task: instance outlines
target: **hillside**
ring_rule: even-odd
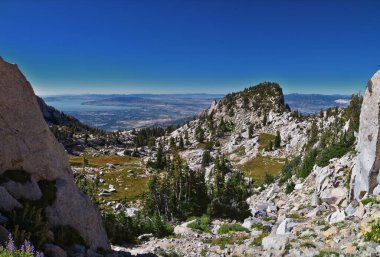
[[[47,253],[75,254],[82,250],[83,256],[96,256],[104,254],[97,246],[108,249],[107,236],[118,256],[128,256],[127,252],[134,254],[154,254],[159,256],[370,256],[380,252],[379,242],[380,184],[378,169],[379,110],[376,104],[380,98],[380,70],[368,83],[365,95],[353,95],[348,106],[344,108],[334,107],[313,115],[303,116],[286,105],[281,87],[276,83],[265,82],[238,92],[227,95],[184,125],[176,127],[145,129],[107,133],[93,129],[35,99],[30,86],[18,70],[8,64],[1,64],[0,68],[15,75],[1,77],[0,84],[4,95],[13,93],[7,88],[20,86],[12,79],[16,74],[27,90],[13,95],[22,96],[22,101],[29,107],[24,111],[16,98],[3,96],[2,109],[0,118],[4,121],[0,130],[5,141],[1,156],[3,200],[0,205],[2,228],[11,231],[18,241],[17,225],[27,232],[37,231],[39,236],[26,237],[41,250]],[[81,143],[82,151],[76,151],[77,156],[69,155],[73,177],[62,146],[52,136],[42,118],[49,123],[50,129],[65,133],[73,131],[71,139]],[[30,201],[41,209],[45,216],[31,214],[30,218],[43,227],[28,227],[23,215]],[[61,230],[53,229],[54,239],[46,235],[52,234],[45,230],[46,223]],[[62,241],[62,232],[74,236],[70,242]],[[89,198],[100,209],[102,221],[90,202]],[[73,181],[88,197],[80,197]],[[18,218],[15,223],[10,209],[15,209]],[[82,212],[67,211],[80,206]],[[62,221],[71,227],[62,228]],[[106,236],[100,223],[104,224]],[[10,111],[9,106],[17,106]]]
[[[186,124],[160,140],[168,144],[165,149],[170,150],[170,142],[174,141],[184,159],[188,160],[189,166],[194,169],[200,169],[202,164],[202,155],[206,150],[213,158],[217,155],[223,155],[231,161],[234,167],[244,169],[247,175],[256,173],[254,176],[263,178],[266,172],[276,175],[280,172],[286,158],[300,153],[307,140],[313,122],[319,126],[328,127],[335,121],[335,116],[330,114],[325,123],[320,122],[326,117],[313,116],[307,117],[301,117],[296,113],[292,113],[289,108],[285,105],[282,90],[278,84],[265,82],[256,86],[248,88],[243,91],[230,94],[221,100],[213,103],[211,107],[200,114],[198,118]],[[276,136],[280,139],[279,145],[275,146]],[[256,170],[262,173],[257,175]],[[212,169],[212,165],[206,169]]]

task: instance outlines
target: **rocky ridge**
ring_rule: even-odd
[[[58,229],[69,228],[76,231],[83,239],[89,250],[93,252],[99,249],[109,250],[109,245],[99,212],[84,194],[80,192],[74,182],[73,176],[65,150],[62,145],[58,143],[42,116],[36,97],[31,86],[16,65],[10,64],[0,59],[0,136],[2,144],[0,151],[0,175],[1,179],[0,186],[0,210],[2,215],[8,217],[10,210],[27,208],[28,204],[42,208],[44,212],[52,234]]]
[[[379,71],[368,84],[361,111],[359,132],[356,136],[358,153],[350,151],[342,157],[330,159],[327,164],[321,166],[315,165],[310,174],[303,179],[293,174],[286,185],[279,179],[270,185],[265,185],[247,200],[252,215],[241,224],[250,232],[237,232],[227,235],[219,234],[218,230],[222,224],[235,224],[236,221],[226,220],[212,221],[210,233],[200,233],[189,228],[187,222],[176,227],[178,238],[164,239],[152,238],[140,246],[128,249],[134,252],[158,252],[163,249],[172,250],[183,256],[375,256],[380,254],[380,245],[365,236],[374,221],[380,217],[380,199],[378,189],[377,146],[378,116],[377,108],[373,111],[374,106],[378,107]],[[244,146],[246,155],[257,156],[260,145],[256,135],[262,133],[273,133],[278,130],[284,140],[280,148],[275,151],[262,150],[259,154],[273,156],[290,156],[322,147],[322,152],[332,144],[338,144],[330,140],[349,140],[354,130],[353,116],[349,116],[345,110],[337,110],[334,115],[326,111],[320,115],[306,118],[302,120],[296,119],[284,108],[268,111],[267,124],[262,124],[263,116],[253,111],[244,111],[242,95],[234,99],[238,108],[226,107],[224,100],[215,103],[197,119],[172,132],[168,137],[159,139],[161,143],[170,138],[188,137],[189,143],[180,153],[194,169],[200,168],[203,149],[198,147],[197,131],[200,127],[204,130],[205,141],[215,138],[209,124],[222,122],[233,123],[235,129],[219,138],[220,145],[211,147],[211,154],[225,154],[233,160],[234,145]],[[253,138],[248,137],[248,125],[255,122],[262,125],[255,127]],[[314,141],[310,139],[310,131],[313,125],[318,132]],[[292,145],[290,140],[294,135],[299,146]],[[332,133],[336,135],[325,142],[327,135]],[[294,185],[291,194],[288,188],[289,183]],[[326,161],[317,160],[322,164]],[[213,167],[208,167],[211,173]],[[170,149],[169,142],[166,149]],[[232,114],[227,113],[232,109]]]

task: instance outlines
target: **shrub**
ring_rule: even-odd
[[[132,243],[136,243],[139,235],[152,233],[155,237],[163,237],[171,235],[173,232],[173,227],[167,223],[165,219],[155,214],[152,218],[143,215],[139,213],[134,217],[129,217],[123,212],[119,213],[103,213],[103,220],[109,239],[113,244]]]
[[[232,234],[228,236],[218,237],[220,238],[213,238],[215,239],[204,241],[207,243],[209,243],[213,245],[217,245],[222,249],[223,249],[228,245],[238,244],[239,245],[243,243],[243,241],[249,238],[249,235],[240,235]]]
[[[197,231],[209,233],[210,231],[210,217],[206,215],[204,215],[199,218],[196,218],[195,217],[196,221],[192,223],[188,224],[187,228],[188,227],[192,229],[192,230]],[[194,218],[192,218],[190,219],[187,220],[193,220]]]
[[[268,173],[266,173],[265,176],[263,184],[269,185],[274,183],[275,179],[274,176]]]
[[[9,220],[7,225],[11,232],[12,232],[15,244],[19,246],[23,244],[24,241],[31,241],[39,250],[47,242],[49,241],[48,230],[49,232],[49,224],[45,221],[43,213],[43,209],[38,207],[25,204],[24,208],[20,208],[14,210],[8,214]]]
[[[297,169],[301,162],[301,158],[302,157],[298,156],[289,161],[287,159],[283,167],[281,172],[281,176],[279,182],[280,184],[284,184],[286,182],[291,178],[293,174],[295,174]]]
[[[285,191],[286,194],[289,194],[293,192],[295,188],[295,184],[294,182],[290,182],[288,183],[287,183]]]
[[[64,249],[68,249],[70,247],[75,244],[80,244],[86,246],[87,246],[84,240],[78,232],[78,231],[73,228],[70,226],[58,226],[54,228],[55,242],[58,245]]]
[[[269,232],[265,230],[264,230],[261,235],[260,235],[253,240],[252,244],[256,246],[261,246],[262,242],[263,239],[269,235]]]
[[[377,199],[374,197],[369,197],[365,199],[364,199],[361,201],[363,205],[367,205],[373,203],[378,203]]]
[[[378,220],[376,220],[373,224],[369,226],[366,230],[362,231],[362,235],[364,236],[365,241],[372,241],[378,243],[380,243],[380,221]]]
[[[247,232],[248,234],[249,230],[248,229],[239,224],[222,224],[218,230],[218,234],[227,234],[233,232]]]
[[[306,178],[311,172],[316,162],[317,152],[316,150],[312,150],[306,154],[300,166],[297,171],[297,176],[301,178]]]
[[[261,231],[265,228],[264,227],[262,223],[254,223],[251,225],[251,229],[255,229],[256,230]]]
[[[340,158],[345,155],[345,154],[351,150],[351,148],[349,144],[344,142],[338,142],[340,143],[333,144],[329,146],[320,152],[318,156],[316,161],[317,165],[323,167],[328,165],[330,160],[334,158]]]

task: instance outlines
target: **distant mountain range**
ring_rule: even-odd
[[[175,125],[180,124],[189,120],[211,105],[212,101],[222,99],[224,95],[220,94],[201,94],[136,94],[124,95],[120,94],[106,95],[93,94],[77,95],[47,96],[43,98],[47,104],[78,119],[82,122],[90,126],[107,130],[128,129],[146,127]],[[300,94],[289,94],[284,96],[286,102],[292,110],[297,110],[302,113],[307,114],[317,113],[322,109],[326,109],[333,106],[338,106],[343,107],[347,105],[351,96],[342,95]]]
[[[297,110],[304,114],[311,114],[319,112],[321,110],[336,106],[342,107],[346,107],[349,103],[351,96],[345,95],[333,95],[311,94],[298,94],[290,94],[284,95],[285,101],[291,108],[293,110]]]

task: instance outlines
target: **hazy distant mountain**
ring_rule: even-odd
[[[127,95],[117,94],[109,95],[88,94],[84,95],[75,95],[49,96],[43,97],[47,104],[53,106],[57,109],[75,117],[85,124],[98,128],[109,130],[126,129],[157,126],[164,126],[182,124],[210,106],[213,101],[222,99],[224,95],[218,94],[133,94]],[[284,96],[285,102],[290,106],[292,110],[297,110],[304,114],[317,113],[322,109],[326,109],[333,106],[346,106],[350,97],[343,95],[298,94],[289,94]]]
[[[44,100],[50,105],[77,118],[84,123],[94,127],[106,130],[128,129],[159,126],[164,127],[171,125],[181,124],[191,119],[196,115],[211,105],[212,101],[221,99],[224,95],[216,94],[138,94],[122,95],[118,94],[112,95],[106,95],[88,94],[86,95],[74,95],[52,96],[44,97]]]
[[[286,103],[290,106],[292,110],[297,110],[302,113],[307,114],[317,113],[322,109],[326,109],[333,106],[346,107],[348,104],[351,96],[345,95],[333,95],[311,94],[288,94],[284,96]]]
[[[120,96],[109,98],[98,100],[87,101],[80,104],[85,105],[108,106],[125,106],[139,104],[147,105],[156,104],[165,104],[165,102],[163,101],[152,99],[145,97],[140,97],[134,96],[127,95],[123,96]]]

